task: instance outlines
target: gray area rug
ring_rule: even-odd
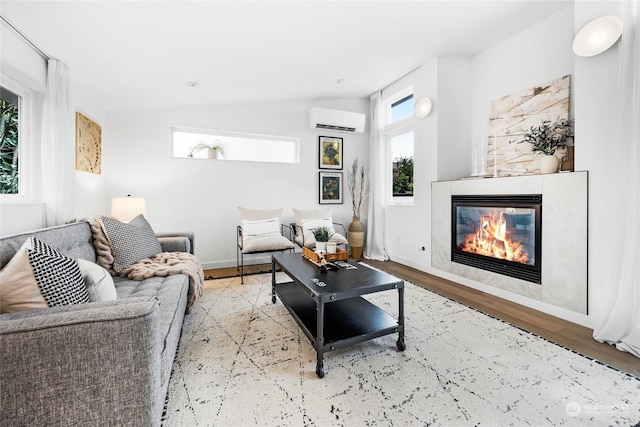
[[[349,348],[324,354],[325,378],[319,379],[315,373],[315,353],[310,343],[280,301],[272,305],[270,274],[245,276],[244,286],[237,277],[207,281],[205,295],[186,318],[169,388],[163,426],[453,426],[498,425],[569,426],[638,425],[640,421],[640,380],[453,301],[408,283],[405,292],[406,352],[396,351],[396,335],[390,335]],[[397,291],[387,291],[368,298],[392,314],[397,315]],[[284,274],[278,272],[278,281],[288,280]]]

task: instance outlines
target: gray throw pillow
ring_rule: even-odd
[[[151,257],[163,251],[162,248],[153,230],[141,213],[129,222],[125,223],[109,217],[101,217],[104,232],[113,249],[114,255],[114,270],[119,273],[126,267],[131,265],[143,259]]]

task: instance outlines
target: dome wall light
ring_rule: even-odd
[[[432,109],[432,102],[430,98],[426,97],[421,97],[416,103],[414,109],[415,116],[419,118],[423,118],[427,117],[430,113]]]
[[[576,55],[583,57],[589,57],[597,55],[605,51],[615,44],[622,34],[623,28],[623,21],[618,16],[612,15],[608,15],[593,20],[582,27],[575,37],[573,43],[573,50]]]

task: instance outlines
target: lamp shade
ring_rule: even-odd
[[[138,198],[128,196],[130,197],[118,198],[113,198],[112,203],[111,216],[123,222],[127,222],[140,214],[146,214],[146,206],[144,198]]]
[[[419,118],[423,118],[427,117],[430,113],[432,108],[432,102],[430,98],[426,97],[421,97],[416,103],[414,109],[415,116]]]
[[[623,28],[623,22],[618,16],[610,15],[595,19],[587,24],[576,34],[573,44],[573,50],[576,55],[584,57],[588,57],[597,55],[605,51],[615,44],[622,34]]]

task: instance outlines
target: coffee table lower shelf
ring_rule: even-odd
[[[346,347],[389,334],[399,333],[397,348],[401,351],[405,350],[403,326],[399,324],[398,320],[370,302],[360,296],[329,302],[316,302],[304,288],[294,282],[275,284],[274,289],[276,294],[309,339],[317,353],[317,360],[316,373],[321,379],[324,375],[323,353]],[[318,316],[322,317],[322,334],[317,332],[320,327]]]

